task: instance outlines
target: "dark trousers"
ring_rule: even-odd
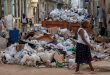
[[[99,22],[99,27],[100,29],[99,34],[102,36],[106,35],[105,34],[105,27],[103,27],[103,22]]]

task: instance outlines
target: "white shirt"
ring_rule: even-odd
[[[79,31],[82,29],[84,30],[84,36],[87,42],[90,43],[90,38],[86,30],[83,29],[83,28],[79,28],[77,34],[78,34],[78,38],[77,42],[83,44],[87,45],[86,44],[85,42],[84,42],[79,34]]]
[[[27,22],[26,18],[22,18],[22,23],[27,23]]]
[[[5,17],[7,29],[10,30],[14,29],[13,28],[13,16],[11,15],[9,15]]]

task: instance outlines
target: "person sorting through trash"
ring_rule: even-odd
[[[78,37],[77,40],[76,53],[76,61],[75,59],[76,64],[76,68],[75,73],[80,73],[79,70],[80,64],[81,64],[85,63],[89,65],[92,72],[94,72],[94,69],[91,62],[92,59],[90,50],[94,50],[93,46],[90,44],[90,38],[87,31],[86,30],[87,25],[87,21],[84,21],[81,23],[81,27],[78,29],[77,33]]]

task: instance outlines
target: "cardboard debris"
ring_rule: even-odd
[[[102,43],[100,42],[105,42],[105,40],[104,39],[100,37],[96,37],[95,40],[95,42]]]
[[[50,27],[52,28],[48,28],[48,32],[51,34],[57,34],[59,30],[59,27]]]
[[[101,36],[97,36],[99,37],[95,37],[95,42],[100,43],[108,42],[109,39],[106,38]]]
[[[35,32],[29,32],[31,33],[26,33],[24,37],[24,39],[27,39],[34,36],[35,34]]]
[[[54,39],[52,39],[50,35],[46,34],[47,35],[42,36],[36,39],[39,41],[47,41],[45,42],[49,43],[54,41]]]
[[[24,47],[24,44],[20,44],[16,46],[16,50],[17,52],[21,51]]]
[[[54,55],[54,59],[58,62],[60,63],[64,63],[64,56],[62,54],[58,54],[57,51]]]

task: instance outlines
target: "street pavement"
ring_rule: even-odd
[[[41,68],[39,69],[34,67],[30,67],[17,65],[4,64],[0,64],[0,75],[88,75],[92,75],[92,74],[91,74],[89,69],[88,66],[81,66],[82,68],[81,69],[81,73],[83,74],[75,74],[74,71],[75,70],[69,70],[66,68]],[[93,74],[94,75],[110,75],[110,66],[109,61],[102,61],[100,62],[96,62],[93,64],[96,70],[97,70],[95,74]]]

